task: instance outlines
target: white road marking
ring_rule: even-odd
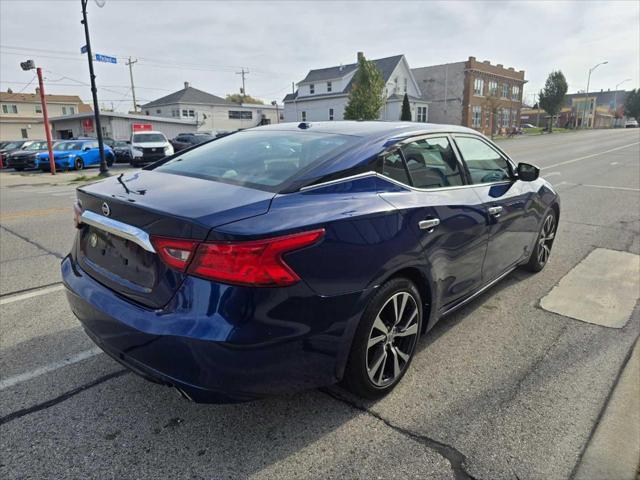
[[[544,176],[547,177],[559,175],[563,175],[562,174],[561,172],[548,172],[550,173],[545,173]]]
[[[9,295],[0,299],[0,305],[4,305],[18,301],[25,300],[34,297],[43,295],[54,292],[59,291],[64,289],[64,285],[52,285],[44,288],[23,293],[14,295]]]
[[[48,364],[25,373],[6,378],[0,381],[0,391],[14,386],[59,369],[82,361],[102,353],[102,351],[97,347],[91,348],[93,349],[83,351],[59,361]]]
[[[630,144],[625,145],[601,152],[592,154],[585,156],[569,160],[547,166],[541,168],[543,169],[547,169],[569,164],[595,157],[600,156],[604,154],[609,153],[634,146],[640,144],[640,142],[635,142]]]
[[[615,166],[619,164],[619,162],[611,162],[610,165]]]
[[[640,192],[640,189],[636,188],[626,187],[610,186],[602,185],[582,184],[574,183],[564,181],[555,185],[559,186],[563,184],[575,186],[594,188],[614,190],[628,191],[635,192]]]

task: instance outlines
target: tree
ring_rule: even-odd
[[[552,132],[554,116],[558,114],[560,111],[564,102],[565,95],[568,89],[568,85],[562,72],[560,70],[556,71],[553,71],[549,74],[544,87],[539,94],[539,106],[551,116],[548,125],[548,130],[550,134]]]
[[[237,103],[263,104],[265,102],[259,99],[255,98],[248,95],[244,95],[240,93],[236,93],[232,94],[226,94],[226,100],[230,102]]]
[[[400,119],[402,121],[412,121],[412,117],[409,100],[408,95],[405,93],[404,95]]]
[[[381,110],[385,103],[385,99],[383,93],[385,83],[381,73],[376,67],[374,62],[367,60],[362,54],[358,61],[358,70],[354,76],[353,83],[348,99],[344,114],[344,120],[377,120]]]
[[[635,89],[627,94],[624,105],[624,112],[627,117],[635,118],[640,123],[640,89]]]
[[[495,126],[497,125],[496,119],[498,113],[500,109],[500,98],[494,95],[489,95],[485,97],[484,103],[485,109],[490,112],[490,119],[491,137],[493,140],[496,130]]]

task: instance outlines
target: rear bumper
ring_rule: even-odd
[[[353,334],[369,291],[331,297],[319,297],[302,284],[284,289],[257,289],[224,285],[189,277],[164,309],[151,310],[124,299],[91,278],[68,257],[62,261],[62,274],[71,308],[95,343],[111,356],[135,372],[151,380],[176,387],[196,402],[222,402],[245,401],[269,395],[333,384],[342,376]]]

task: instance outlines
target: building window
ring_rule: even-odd
[[[238,119],[243,120],[247,119],[248,120],[252,119],[253,113],[252,111],[236,111],[230,110],[228,113],[228,118],[231,119]]]
[[[182,115],[183,117],[187,117],[188,115],[188,111],[187,109],[183,109],[182,111]]]
[[[42,109],[41,105],[37,104],[35,106],[35,113],[42,113]]]
[[[150,113],[147,109],[147,111],[145,111],[145,113],[148,117],[150,114]]]
[[[70,114],[73,114],[71,115],[75,114],[75,108],[72,106],[69,107]]]
[[[332,83],[333,82],[329,81],[327,83],[327,92],[332,92]]]
[[[307,120],[306,111],[302,111],[301,114],[301,118],[304,123]]]
[[[506,83],[502,85],[502,97],[505,98],[509,98],[509,85]]]
[[[67,110],[66,106],[62,106],[62,113],[63,115],[67,115]]]
[[[330,121],[333,121],[334,119],[334,109],[332,108],[330,108],[328,114],[329,114],[328,117]]]
[[[518,100],[519,98],[520,91],[520,87],[518,86],[513,86],[512,89],[512,99],[514,100]]]
[[[510,125],[510,109],[505,108],[501,110],[501,126],[505,128],[509,127]]]
[[[3,103],[2,108],[3,113],[11,113],[16,114],[18,113],[17,106],[18,105],[12,104],[4,104]]]
[[[156,112],[156,114],[161,114],[161,109],[157,109]]]
[[[310,94],[314,94],[315,92],[315,86],[314,84],[310,84],[309,88],[310,92]]]
[[[484,80],[481,78],[476,78],[474,81],[474,95],[482,96],[483,95],[484,85]]]
[[[489,81],[488,86],[489,91],[489,95],[493,96],[497,96],[498,90],[498,85],[497,81]]]
[[[195,116],[195,111],[193,110],[188,110],[188,116],[192,118],[196,117]],[[247,112],[250,113],[251,115],[251,112]]]
[[[426,106],[420,107],[422,106],[418,106],[417,109],[417,114],[416,121],[419,122],[426,123],[427,121],[427,108]]]
[[[398,77],[395,77],[394,80],[394,93],[398,93]]]
[[[472,109],[472,127],[477,128],[481,127],[481,120],[482,110],[481,106],[473,106]]]
[[[406,78],[404,78],[404,93],[407,93],[408,83],[408,79]]]
[[[27,139],[28,137],[28,133],[27,129],[23,128],[22,130],[21,128],[21,134],[23,139]]]

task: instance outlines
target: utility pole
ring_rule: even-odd
[[[596,65],[589,69],[588,76],[587,87],[585,92],[584,101],[584,105],[582,119],[582,123],[581,127],[585,129],[585,122],[587,109],[587,105],[591,74],[598,66],[609,63],[607,60]],[[595,104],[594,107],[594,116],[593,120],[595,121]],[[593,129],[593,122],[592,127]],[[576,122],[577,124],[577,119]]]
[[[99,149],[100,161],[100,176],[108,176],[108,168],[105,159],[103,138],[100,117],[100,113],[93,64],[93,56],[91,48],[89,31],[86,8],[88,0],[81,0],[83,19],[81,22],[84,26],[86,42],[87,54],[90,76],[91,88],[93,101],[95,124]],[[96,2],[100,7],[100,3]]]
[[[132,60],[130,56],[126,65],[129,67],[130,77],[131,88],[133,100],[133,109],[135,114],[137,111],[137,106],[135,93],[134,82],[133,76],[132,69],[133,64],[137,63],[138,60]]]
[[[243,67],[240,72],[236,72],[236,74],[241,75],[242,81],[242,92],[243,100],[246,95],[245,80],[245,75],[250,73],[248,69],[246,71]]]

